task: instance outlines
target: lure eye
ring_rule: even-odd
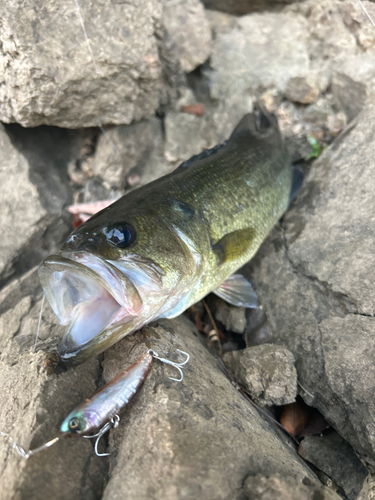
[[[75,417],[73,417],[69,422],[69,429],[73,431],[77,431],[80,430],[81,426],[81,422],[79,418]]]
[[[131,245],[134,241],[136,237],[136,233],[134,228],[130,224],[123,222],[125,223],[119,223],[106,230],[105,233],[108,240],[113,244],[119,248],[125,248]]]

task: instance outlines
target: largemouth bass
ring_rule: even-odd
[[[183,163],[173,172],[128,194],[91,218],[71,234],[58,253],[47,258],[40,267],[39,275],[47,299],[61,324],[69,326],[57,351],[64,362],[78,363],[106,349],[122,338],[155,319],[175,317],[213,290],[233,303],[251,305],[251,292],[240,278],[230,279],[233,273],[251,259],[273,226],[288,207],[292,186],[292,167],[275,118],[260,106],[255,106],[254,113],[245,115],[227,141]]]

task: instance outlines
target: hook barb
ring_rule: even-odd
[[[89,436],[82,436],[87,439],[91,439],[96,438],[94,448],[95,454],[99,457],[105,457],[111,455],[111,453],[99,453],[98,449],[98,445],[100,440],[102,436],[112,428],[117,428],[119,424],[120,420],[120,419],[119,415],[115,415],[112,419],[103,426],[96,434]]]
[[[148,353],[150,354],[156,359],[168,365],[172,366],[178,370],[180,374],[180,378],[169,377],[170,380],[178,382],[182,382],[184,376],[182,371],[182,367],[187,364],[190,359],[190,355],[187,353],[179,349],[176,350],[181,353],[186,355],[186,360],[181,363],[174,362],[169,360],[165,358],[159,357],[158,353],[151,349],[149,349]]]

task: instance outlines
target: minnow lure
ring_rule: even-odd
[[[188,363],[190,355],[184,351],[176,350],[186,355],[186,360],[180,364],[161,357],[151,348],[134,363],[97,391],[72,411],[63,421],[60,430],[63,436],[80,436],[91,439],[96,438],[94,449],[97,456],[108,456],[110,453],[99,453],[98,444],[101,437],[112,428],[116,428],[120,420],[119,414],[141,387],[149,373],[154,358],[177,369],[180,374],[180,378],[169,377],[174,381],[181,382],[183,378],[182,367]],[[16,452],[26,460],[35,454],[53,445],[59,441],[60,437],[56,437],[36,449],[27,451],[18,443],[12,440],[9,434],[0,431],[0,435],[9,439]]]

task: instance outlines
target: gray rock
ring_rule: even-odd
[[[223,98],[222,94],[256,88],[261,85],[265,87],[272,85],[279,89],[284,90],[290,78],[306,76],[309,69],[309,63],[306,40],[306,20],[300,15],[270,14],[254,14],[238,18],[236,27],[229,33],[218,34],[213,46],[213,53],[211,63],[213,70],[211,95],[215,98]]]
[[[90,43],[91,50],[95,60],[94,64],[83,32],[75,2],[62,5],[58,0],[49,3],[48,9],[38,5],[19,6],[10,1],[3,2],[1,10],[2,26],[0,37],[3,49],[0,58],[1,75],[0,80],[0,119],[6,122],[18,122],[25,126],[44,124],[73,128],[96,126],[100,123],[126,124],[152,115],[158,107],[163,86],[161,65],[158,54],[158,45],[154,33],[160,23],[162,7],[160,0],[147,0],[126,2],[116,1],[105,3],[96,0],[89,4],[80,1],[80,11]]]
[[[229,304],[215,295],[211,294],[210,299],[206,301],[210,309],[216,320],[220,321],[225,327],[227,331],[243,334],[247,323],[245,313],[246,309],[243,307],[237,307]]]
[[[358,1],[346,0],[339,3],[334,0],[308,0],[292,5],[285,10],[301,13],[306,17],[309,31],[308,42],[311,59],[320,66],[328,64],[330,68],[349,77],[354,81],[365,85],[367,93],[374,93],[373,79],[375,75],[374,62],[375,55],[374,44],[375,35],[373,27]],[[375,18],[375,11],[373,3],[365,0],[364,4],[371,16]]]
[[[210,94],[212,98],[218,101],[217,109],[213,114],[213,120],[218,132],[217,136],[219,141],[227,138],[244,113],[251,111],[253,98],[258,88],[263,88],[275,87],[278,91],[283,92],[291,78],[304,77],[309,73],[309,56],[307,48],[307,27],[306,20],[303,16],[295,14],[274,14],[268,13],[249,15],[230,21],[223,22],[221,16],[216,16],[210,20],[216,27],[216,37],[213,42],[212,55],[210,65],[211,69],[205,71],[210,83]],[[227,27],[235,25],[231,30]]]
[[[294,358],[292,353],[286,349],[273,344],[264,344],[229,353],[224,355],[224,359],[234,373],[236,379],[250,394],[255,401],[262,406],[275,404],[278,405],[283,405],[294,402],[297,394],[297,373],[294,364]]]
[[[305,78],[299,77],[292,77],[289,81],[284,92],[285,97],[291,101],[300,103],[305,104],[309,104],[315,101],[317,96],[316,90]]]
[[[312,71],[305,77],[294,77],[289,80],[284,92],[285,97],[291,101],[303,104],[311,104],[317,99],[318,95],[326,90],[330,83],[330,76],[328,71]]]
[[[83,203],[89,203],[97,201],[105,200],[109,199],[110,191],[105,187],[103,182],[101,178],[96,176],[88,179],[85,183],[83,193]]]
[[[162,22],[167,33],[171,40],[176,58],[180,61],[181,68],[186,72],[190,72],[207,60],[210,54],[210,49],[211,35],[208,22],[205,16],[205,12],[202,3],[198,0],[163,0],[163,5]]]
[[[111,498],[177,498],[206,499],[207,495],[219,499],[237,498],[241,495],[244,475],[265,471],[284,473],[290,471],[301,480],[307,476],[318,485],[316,478],[283,437],[244,400],[217,367],[214,359],[199,341],[192,324],[183,318],[163,322],[125,339],[105,353],[101,369],[97,360],[93,359],[74,369],[65,370],[55,365],[53,356],[47,354],[56,348],[65,327],[56,326],[56,320],[47,303],[44,308],[38,342],[34,353],[35,336],[40,308],[40,289],[36,272],[32,272],[2,290],[0,298],[6,307],[0,317],[0,373],[1,396],[0,431],[7,433],[27,449],[34,449],[55,436],[62,421],[73,408],[151,347],[167,358],[176,360],[176,348],[189,352],[191,359],[184,371],[184,381],[178,384],[169,380],[168,376],[176,376],[175,369],[155,361],[145,385],[122,416],[119,428],[110,433],[109,447],[112,454],[109,460],[109,472],[107,459],[95,457],[91,443],[84,439],[64,439],[25,462],[12,449],[6,437],[0,434],[0,468],[2,480],[0,499],[16,498],[20,499],[39,498],[40,494],[60,500]]]
[[[164,124],[166,139],[164,154],[167,161],[176,164],[189,159],[193,155],[198,154],[209,147],[209,139],[206,132],[207,127],[207,123],[205,119],[191,114],[170,112],[166,116]]]
[[[338,72],[333,75],[331,89],[334,102],[337,108],[344,111],[349,122],[354,119],[363,108],[366,100],[366,85],[361,82],[356,82],[347,75]]]
[[[266,343],[272,341],[272,336],[264,310],[262,307],[255,309],[247,309],[245,313],[247,322],[244,334],[245,344],[246,342],[246,347],[249,347]]]
[[[374,107],[370,106],[358,118],[357,126],[348,129],[314,164],[294,205],[284,218],[282,226],[275,229],[247,269],[247,276],[254,285],[267,314],[275,342],[291,350],[295,356],[299,382],[311,394],[302,393],[306,402],[316,407],[333,426],[371,466],[375,466],[375,415],[373,407],[372,379],[375,375],[373,361],[375,354],[374,334],[375,330],[374,315],[375,293],[372,285],[375,279],[373,248],[374,221],[372,215],[375,209],[373,205],[374,179],[371,167],[374,155],[373,137],[375,132]]]
[[[13,256],[32,236],[37,231],[36,226],[39,221],[47,214],[40,201],[37,190],[33,183],[29,180],[29,165],[26,159],[13,145],[3,126],[0,125],[0,197],[1,201],[0,224],[2,232],[2,236],[0,244],[0,273],[3,272],[8,262]]]
[[[244,486],[244,491],[248,500],[325,500],[338,500],[341,498],[332,490],[323,486],[318,486],[312,483],[307,478],[301,481],[290,475],[285,475],[273,474],[268,477],[258,474],[255,476],[248,476],[245,481]]]
[[[337,486],[339,486],[349,500],[356,500],[363,487],[364,482],[368,474],[366,469],[355,454],[351,446],[336,433],[332,433],[325,436],[308,436],[303,439],[299,447],[299,454],[306,460],[314,465],[332,479]]]
[[[154,361],[151,372],[142,389],[129,409],[123,413],[120,427],[110,435],[110,465],[109,480],[102,498],[114,500],[122,498],[153,499],[178,498],[195,499],[233,499],[241,497],[243,477],[260,471],[291,473],[301,481],[305,476],[314,479],[304,464],[298,461],[294,451],[282,442],[282,436],[276,437],[270,423],[263,420],[254,408],[243,399],[218,368],[213,358],[200,343],[190,322],[182,318],[160,321],[158,326],[146,329],[123,340],[105,353],[103,366],[105,381],[109,380],[127,364],[133,362],[150,347],[170,359],[176,359],[176,349],[181,349],[191,354],[191,359],[184,372],[184,381],[179,384],[169,381],[167,377],[176,375],[173,369]]]
[[[334,111],[332,106],[328,99],[323,97],[318,99],[315,103],[307,107],[304,114],[304,118],[309,121],[316,123],[326,123],[328,117],[334,115]]]
[[[103,180],[106,188],[123,187],[126,182],[126,178],[130,171],[142,162],[145,162],[154,146],[154,140],[156,136],[161,134],[161,122],[156,118],[151,118],[128,126],[124,125],[109,128],[99,136],[97,147],[92,163],[92,170],[94,175],[99,175]]]
[[[48,305],[44,307],[38,345],[34,353],[33,349],[40,308],[40,297],[41,291],[36,272],[32,273],[2,291],[3,304],[8,302],[8,309],[0,318],[0,376],[1,395],[0,431],[7,433],[27,449],[33,449],[56,436],[59,425],[70,410],[96,389],[96,381],[100,375],[98,360],[93,359],[78,368],[57,374],[51,365],[47,364],[46,353],[56,346],[63,327],[56,326],[56,320]],[[1,485],[0,498],[6,500],[12,498],[25,499],[45,497],[65,500],[78,498],[97,499],[101,497],[106,475],[106,464],[94,456],[91,444],[85,440],[62,440],[53,447],[31,458],[26,462],[13,451],[7,439],[0,434],[0,463]],[[16,293],[22,290],[26,295],[18,302]],[[38,290],[37,296],[32,292]],[[28,290],[33,294],[27,295]]]

